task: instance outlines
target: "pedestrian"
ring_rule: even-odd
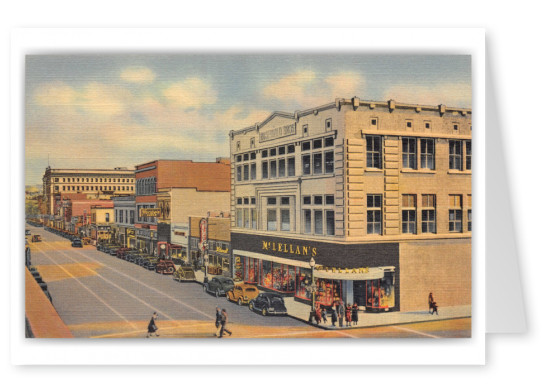
[[[217,306],[216,308],[215,321],[216,333],[215,331],[214,336],[217,336],[219,332],[219,329],[221,325],[221,322],[222,316],[220,307]]]
[[[337,312],[336,310],[332,305],[331,310],[331,318],[332,326],[335,327],[337,320]]]
[[[343,327],[343,322],[345,314],[345,307],[342,301],[339,301],[338,307],[337,308],[337,312],[339,323],[339,327]]]
[[[357,303],[353,303],[355,304],[352,307],[352,321],[354,325],[357,325],[358,323],[358,308],[359,310]]]
[[[154,312],[152,317],[148,325],[148,333],[146,337],[147,338],[149,338],[154,332],[156,336],[159,337],[159,335],[157,332],[158,328],[156,325],[155,321],[157,318],[157,314],[158,313]]]
[[[430,291],[428,300],[429,308],[429,312],[431,315],[435,313],[438,315],[438,308],[437,304],[434,299],[432,292],[431,293]]]
[[[222,338],[224,333],[228,333],[231,337],[232,333],[228,328],[227,330],[226,325],[228,322],[228,315],[225,309],[222,309],[221,314],[221,319],[220,323],[221,323],[220,333],[218,338]]]
[[[327,311],[325,307],[324,306],[321,313],[324,324],[328,323],[327,322]]]
[[[352,323],[351,316],[351,311],[352,309],[350,304],[347,304],[345,310],[346,326],[349,327],[351,326],[351,321]]]
[[[320,305],[321,304],[317,303],[315,309],[315,320],[318,325],[320,324],[321,320],[321,312]]]

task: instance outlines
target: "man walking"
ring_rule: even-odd
[[[225,309],[222,309],[221,316],[221,324],[220,333],[218,338],[222,338],[224,333],[228,333],[231,337],[232,333],[228,328],[227,330],[226,325],[228,322],[228,315]]]
[[[148,325],[148,333],[146,337],[147,338],[149,338],[154,332],[156,336],[159,337],[159,335],[156,331],[158,330],[158,326],[157,328],[155,321],[157,318],[157,314],[158,313],[154,312],[152,317]]]
[[[215,320],[215,324],[216,330],[214,334],[214,336],[217,336],[219,332],[219,329],[221,325],[221,322],[222,316],[220,307],[217,306],[216,308],[216,312],[215,316],[216,316]]]

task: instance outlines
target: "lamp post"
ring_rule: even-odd
[[[315,318],[315,309],[316,311],[315,304],[315,296],[316,292],[315,279],[314,272],[316,263],[314,258],[312,256],[309,263],[309,264],[311,268],[311,286],[312,304],[312,308],[310,316],[310,320],[311,324]]]
[[[208,252],[206,248],[206,246],[204,246],[204,262],[205,272],[204,279],[204,283],[208,283],[208,260],[209,260],[208,256]]]

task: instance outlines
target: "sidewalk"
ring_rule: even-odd
[[[344,329],[361,328],[381,326],[423,322],[471,317],[471,305],[464,305],[466,306],[440,307],[437,314],[432,315],[427,311],[420,310],[408,312],[393,312],[367,313],[362,310],[358,311],[358,324],[350,327],[338,328],[338,321],[336,327],[331,326],[331,317],[328,313],[326,325],[323,322],[318,325],[314,325],[321,328],[330,330],[337,329]],[[288,312],[288,316],[307,323],[310,316],[311,306],[295,301],[293,297],[286,297],[285,302]]]

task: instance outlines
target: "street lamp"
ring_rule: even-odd
[[[315,315],[315,309],[316,311],[315,304],[315,293],[316,295],[315,279],[314,272],[316,264],[315,260],[312,256],[309,263],[309,264],[311,268],[311,284],[312,304],[312,310],[310,318],[311,320],[314,319]]]
[[[207,266],[208,260],[208,252],[205,245],[204,254],[204,262],[205,272],[204,279],[204,283],[208,283],[208,264]]]

